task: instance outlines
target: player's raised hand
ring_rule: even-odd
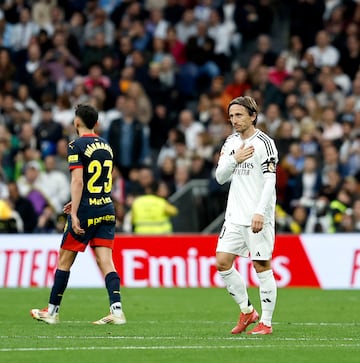
[[[254,146],[252,145],[246,146],[246,148],[244,144],[238,149],[237,149],[234,155],[235,159],[238,163],[241,163],[247,159],[253,156],[254,152]]]

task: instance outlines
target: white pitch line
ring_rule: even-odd
[[[259,345],[221,345],[213,346],[215,345],[207,346],[194,345],[192,346],[125,346],[121,347],[117,346],[105,347],[56,347],[30,348],[0,348],[0,352],[28,351],[72,351],[87,350],[92,351],[101,350],[171,350],[177,349],[180,350],[202,350],[225,349],[259,349],[261,348],[266,349],[270,348],[279,349],[279,345],[266,345],[263,344]],[[306,348],[349,348],[360,347],[360,343],[356,345],[344,344],[332,346],[321,344],[313,344],[311,345],[307,345]],[[287,348],[291,349],[296,348],[304,348],[304,346],[298,344],[296,345],[292,345]],[[281,347],[286,349],[287,347]]]
[[[66,339],[95,340],[137,340],[146,341],[169,340],[169,341],[178,340],[187,341],[185,340],[210,341],[239,341],[241,340],[246,341],[257,340],[261,337],[249,336],[225,337],[190,337],[168,336],[48,336],[0,336],[0,339],[25,339],[23,338],[32,339]],[[273,341],[316,341],[323,342],[321,341],[342,342],[355,342],[360,341],[360,337],[350,338],[345,337],[327,338],[301,337],[296,338],[282,337],[276,337],[272,336],[271,339]]]
[[[360,328],[360,322],[319,322],[294,322],[288,321],[290,322],[272,322],[273,325],[285,325],[308,326],[357,326],[357,324]],[[215,321],[194,321],[192,320],[174,321],[172,319],[171,324],[186,324],[184,325],[194,324],[198,325],[203,324],[209,324],[226,325],[234,323],[234,321],[229,321],[223,322],[219,321],[213,322]],[[71,324],[83,324],[92,323],[92,321],[67,321],[61,320],[60,322],[64,324],[70,323]],[[159,320],[155,321],[133,321],[134,323],[139,324],[159,324]],[[128,321],[128,325],[132,323],[132,321]],[[160,321],[163,323],[165,321]]]

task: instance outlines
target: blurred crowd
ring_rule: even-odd
[[[327,233],[360,231],[360,0],[354,0],[242,0],[78,0],[74,1],[38,0],[2,0],[0,4],[0,231],[48,233],[61,232],[66,221],[61,207],[70,199],[67,142],[76,137],[72,123],[75,105],[88,102],[99,110],[99,126],[96,132],[108,140],[114,150],[113,195],[117,216],[117,231],[131,231],[125,220],[135,197],[142,194],[155,180],[159,185],[158,194],[166,199],[192,179],[209,179],[209,196],[225,205],[227,186],[216,185],[214,174],[221,146],[232,129],[227,117],[227,103],[236,96],[251,95],[259,105],[258,127],[275,139],[279,152],[276,223],[278,232],[294,233],[321,232]]]

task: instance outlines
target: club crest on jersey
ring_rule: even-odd
[[[269,172],[275,172],[275,164],[272,162],[271,162],[268,164],[268,168]]]
[[[267,161],[266,166],[267,172],[274,173],[276,172],[276,162],[274,158],[271,158],[271,159]]]

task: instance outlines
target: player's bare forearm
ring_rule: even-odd
[[[76,180],[72,180],[71,185],[71,215],[77,215],[77,212],[80,204],[83,186],[83,184],[82,180],[74,179]]]
[[[77,216],[77,212],[80,204],[83,188],[83,171],[80,167],[79,169],[75,169],[72,171],[71,180],[71,185],[70,189],[71,193],[71,215],[73,216]]]

